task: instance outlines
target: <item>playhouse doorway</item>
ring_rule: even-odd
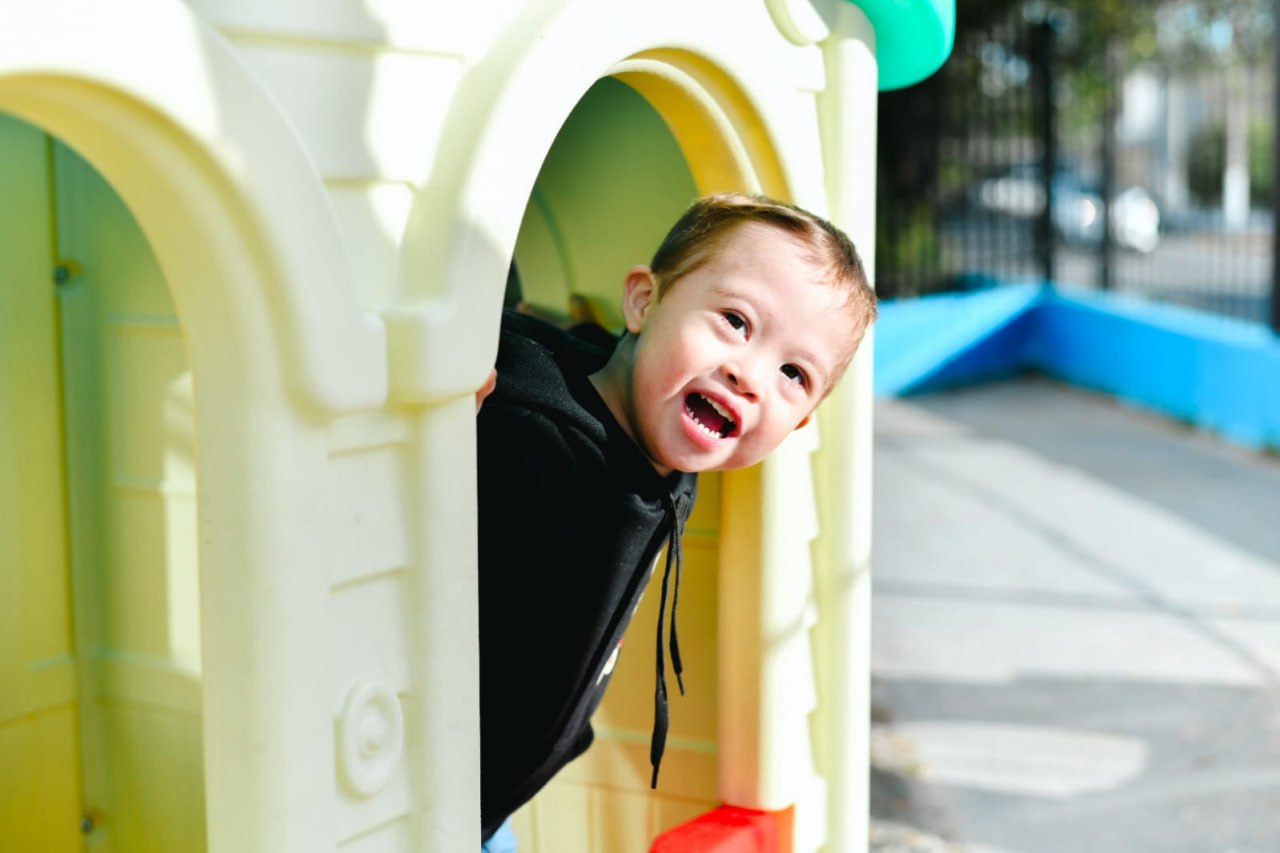
[[[0,830],[6,850],[201,850],[205,848],[193,392],[183,336],[161,271],[142,231],[107,181],[71,149],[32,126],[0,114],[0,482]]]
[[[680,637],[688,674],[698,686],[674,702],[661,791],[649,791],[649,738],[653,723],[653,635],[659,595],[648,593],[639,607],[604,702],[594,718],[595,744],[514,817],[522,853],[552,853],[564,850],[636,850],[659,833],[717,805],[716,596],[720,506],[718,474],[700,477],[698,503],[684,536],[685,569],[680,602]],[[523,300],[548,313],[569,315],[572,300],[587,300],[596,316],[616,333],[622,330],[620,307],[624,276],[633,265],[647,263],[667,231],[700,192],[691,168],[667,123],[649,101],[626,83],[607,77],[591,86],[565,121],[543,163],[526,208],[514,254],[515,281],[509,285]]]

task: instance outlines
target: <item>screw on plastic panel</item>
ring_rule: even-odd
[[[82,815],[80,819],[80,829],[83,835],[90,835],[98,828],[101,823],[101,814],[96,811],[91,811]]]
[[[54,267],[53,277],[55,285],[62,286],[68,284],[81,275],[82,269],[79,263],[73,260],[65,259],[57,262]]]

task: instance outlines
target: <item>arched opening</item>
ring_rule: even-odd
[[[693,57],[673,53],[619,63],[614,76],[599,80],[579,100],[554,139],[533,186],[516,243],[507,302],[517,295],[539,312],[566,318],[580,299],[615,333],[621,330],[620,301],[624,276],[631,265],[647,263],[668,229],[697,195],[714,190],[760,190],[762,173],[773,192],[782,193],[780,171],[762,138],[752,152],[726,114],[735,107],[712,97],[680,67],[696,62]],[[514,826],[523,850],[612,849],[624,833],[634,845],[718,805],[717,592],[722,515],[720,474],[700,477],[698,503],[684,536],[685,574],[681,593],[680,632],[689,695],[682,698],[673,692],[671,726],[659,791],[649,791],[649,739],[653,724],[652,633],[657,620],[658,594],[646,595],[633,618],[627,641],[603,704],[594,717],[595,744],[514,817]],[[732,101],[732,87],[725,86],[718,95]]]
[[[524,300],[544,309],[567,311],[571,297],[585,297],[606,311],[619,302],[625,272],[634,264],[648,262],[661,237],[698,192],[693,176],[670,130],[650,104],[632,88],[610,77],[598,81],[583,97],[567,119],[545,159],[530,196],[515,249],[515,263]],[[605,315],[617,331],[621,318]]]
[[[160,849],[203,850],[205,845],[199,582],[197,564],[194,400],[187,349],[164,275],[141,228],[109,183],[70,147],[31,125],[0,113],[0,374],[0,575],[0,600],[12,607],[0,637],[0,824],[14,849],[79,850],[87,843],[109,850]]]
[[[208,847],[215,850],[315,850],[331,842],[329,815],[314,807],[333,795],[332,778],[316,769],[332,764],[333,729],[323,655],[327,576],[315,570],[332,550],[311,521],[329,512],[324,489],[326,418],[379,407],[387,397],[387,351],[384,326],[358,307],[346,251],[313,162],[281,108],[231,46],[183,4],[142,0],[137,11],[149,22],[144,29],[114,6],[71,0],[30,6],[0,33],[0,108],[43,128],[77,149],[111,185],[145,232],[173,299],[192,373],[200,462],[196,486],[199,510],[200,691],[185,697],[202,708],[203,765],[181,769],[203,779]],[[167,604],[150,588],[140,591],[144,612],[123,616],[118,628]],[[176,771],[171,779],[156,779],[160,795],[186,797]],[[160,744],[169,734],[161,728],[126,734]],[[148,849],[201,849],[162,838]]]

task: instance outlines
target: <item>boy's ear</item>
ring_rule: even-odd
[[[637,265],[627,272],[624,282],[624,293],[622,303],[623,315],[627,331],[637,335],[641,330],[649,308],[657,301],[656,279],[651,269],[645,265]]]

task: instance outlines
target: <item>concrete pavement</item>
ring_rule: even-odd
[[[1280,851],[1280,460],[1236,448],[1095,394],[1036,378],[882,402],[877,409],[873,606],[873,811],[881,850],[1053,853]]]

